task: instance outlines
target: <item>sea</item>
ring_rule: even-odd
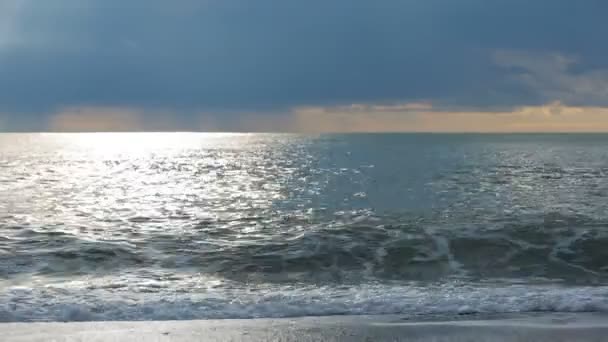
[[[322,135],[211,133],[93,133],[71,134],[30,133],[26,134],[0,134],[0,322],[166,320],[397,314],[407,318],[448,317],[533,312],[608,312],[608,134],[366,134]]]

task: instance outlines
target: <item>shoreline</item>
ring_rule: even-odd
[[[100,342],[119,341],[177,341],[181,342],[200,341],[402,341],[572,341],[605,341],[608,334],[608,313],[531,313],[503,315],[499,318],[487,317],[461,317],[450,320],[411,320],[398,315],[376,316],[337,316],[270,319],[239,319],[217,320],[174,321],[106,322],[32,323],[0,323],[0,333],[3,341],[12,342],[73,341],[96,341]]]

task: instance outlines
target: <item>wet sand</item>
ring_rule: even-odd
[[[107,342],[114,341],[144,342],[163,341],[182,342],[203,341],[470,341],[608,341],[608,314],[522,314],[499,317],[465,317],[452,320],[419,320],[415,321],[398,316],[342,316],[275,319],[177,321],[54,323],[8,323],[0,324],[0,340],[8,342],[87,341]]]

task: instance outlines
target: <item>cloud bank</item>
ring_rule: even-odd
[[[608,30],[608,3],[602,0],[523,0],[501,1],[471,0],[456,1],[340,0],[333,1],[261,0],[181,0],[168,2],[159,0],[55,0],[51,1],[5,0],[0,2],[0,113],[5,113],[4,130],[74,130],[189,129],[193,127],[252,127],[263,130],[282,130],[299,126],[323,131],[324,127],[307,127],[321,121],[328,127],[341,115],[352,115],[341,120],[358,129],[379,130],[386,125],[406,128],[411,116],[394,113],[424,111],[430,117],[429,108],[389,108],[396,103],[408,106],[432,106],[432,112],[455,115],[441,119],[461,129],[476,112],[503,117],[524,108],[542,108],[557,101],[565,108],[581,108],[585,112],[601,114],[608,105],[608,46],[603,39]],[[571,127],[587,127],[595,122],[592,114],[580,116],[581,122]],[[378,114],[376,121],[362,118]],[[323,110],[342,113],[320,114]],[[126,115],[125,110],[138,113]]]

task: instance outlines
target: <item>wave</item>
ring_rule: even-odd
[[[72,234],[55,232],[24,230],[15,238],[0,242],[0,246],[16,249],[13,253],[0,254],[0,263],[4,271],[0,276],[10,277],[20,273],[51,275],[108,273],[147,268],[187,270],[246,282],[311,282],[357,283],[369,281],[411,280],[434,281],[445,279],[545,278],[582,284],[594,284],[608,279],[608,248],[608,223],[584,217],[549,214],[536,221],[531,219],[451,225],[445,222],[405,217],[376,216],[368,212],[327,221],[282,217],[271,220],[261,217],[230,221],[204,222],[178,234],[148,232],[130,240],[87,240]]]
[[[581,287],[571,288],[552,285],[475,285],[460,283],[438,285],[416,286],[370,284],[352,287],[342,286],[275,286],[257,287],[227,286],[194,289],[190,288],[182,292],[149,283],[156,291],[137,291],[132,284],[127,288],[96,286],[55,288],[51,286],[42,289],[22,288],[13,288],[0,295],[0,321],[54,321],[167,320],[245,318],[269,318],[332,315],[363,315],[396,314],[414,318],[422,318],[426,316],[443,317],[478,314],[498,314],[532,312],[608,312],[608,287]]]

